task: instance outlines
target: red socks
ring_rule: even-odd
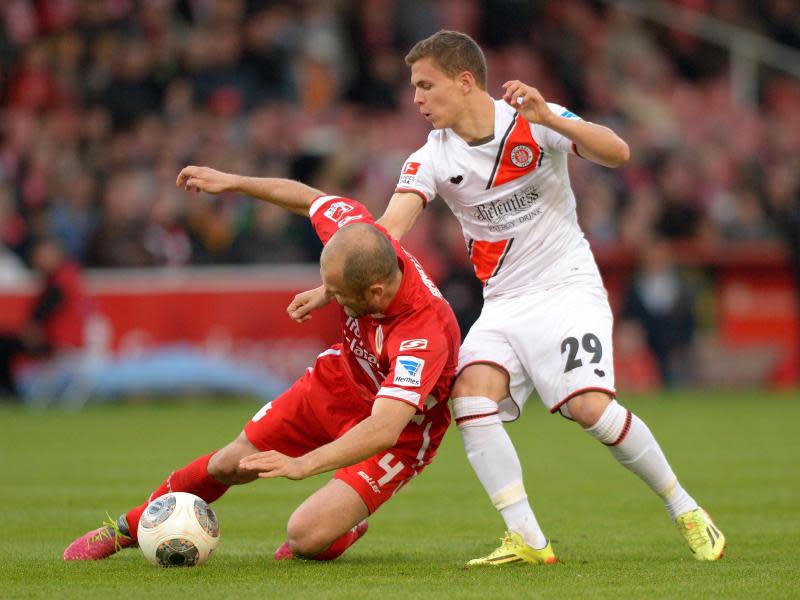
[[[335,540],[326,550],[312,557],[307,557],[311,560],[320,561],[329,561],[338,558],[366,532],[368,527],[366,519]]]
[[[142,514],[151,500],[170,492],[187,492],[195,495],[210,503],[222,496],[227,490],[229,486],[218,481],[208,473],[208,464],[215,451],[195,460],[184,467],[175,471],[153,492],[145,503],[132,509],[125,515],[131,538],[137,539],[138,524]]]

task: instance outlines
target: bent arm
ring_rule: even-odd
[[[271,203],[303,216],[309,216],[309,209],[315,198],[323,194],[320,191],[297,181],[279,178],[266,178],[250,177],[222,172],[208,167],[194,166],[187,166],[179,173],[176,183],[177,187],[183,187],[188,190],[196,190],[214,194],[233,192],[244,194],[263,201]]]
[[[258,478],[286,477],[290,479],[302,479],[317,474],[357,463],[395,445],[401,433],[416,411],[414,406],[394,399],[379,397],[374,402],[371,415],[363,420],[339,438],[300,457],[293,458],[273,450],[254,454],[244,458],[239,462],[240,469],[258,474]]]
[[[389,398],[378,397],[374,402],[371,415],[359,423],[339,438],[301,457],[309,476],[357,463],[395,445],[401,433],[416,412],[415,406]]]
[[[630,159],[630,152],[628,144],[607,127],[579,119],[570,119],[553,114],[551,119],[542,124],[573,141],[580,156],[603,166],[614,168],[624,165]]]
[[[424,206],[424,202],[422,198],[415,193],[409,192],[396,192],[392,197],[384,213],[376,222],[384,227],[395,239],[400,240],[410,229],[414,222],[421,212]]]
[[[529,122],[540,124],[559,133],[573,142],[580,156],[598,164],[613,168],[624,164],[630,159],[630,151],[627,143],[618,136],[609,128],[583,120],[566,118],[551,111],[539,90],[518,80],[511,80],[502,85],[505,90],[503,99]]]

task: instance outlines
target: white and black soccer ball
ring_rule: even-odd
[[[173,492],[161,496],[150,502],[140,519],[138,527],[138,543],[145,557],[155,565],[165,567],[184,567],[195,566],[206,562],[219,542],[220,530],[215,513],[205,501],[192,494],[181,492]]]

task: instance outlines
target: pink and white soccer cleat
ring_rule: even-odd
[[[112,519],[110,522],[104,522],[103,526],[87,533],[73,541],[64,551],[62,558],[66,561],[89,560],[102,560],[125,548],[138,545],[132,538],[121,530],[120,524]]]

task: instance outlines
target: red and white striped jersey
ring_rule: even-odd
[[[567,157],[576,150],[569,139],[541,125],[530,123],[503,101],[495,100],[495,125],[493,139],[470,145],[449,129],[433,130],[423,147],[412,154],[404,165],[396,191],[417,193],[428,203],[438,195],[445,201],[460,222],[476,275],[484,285],[484,297],[515,295],[575,280],[599,279],[600,275],[588,244],[578,224],[575,200],[568,176]],[[568,118],[580,118],[563,107],[548,103],[552,112]]]

